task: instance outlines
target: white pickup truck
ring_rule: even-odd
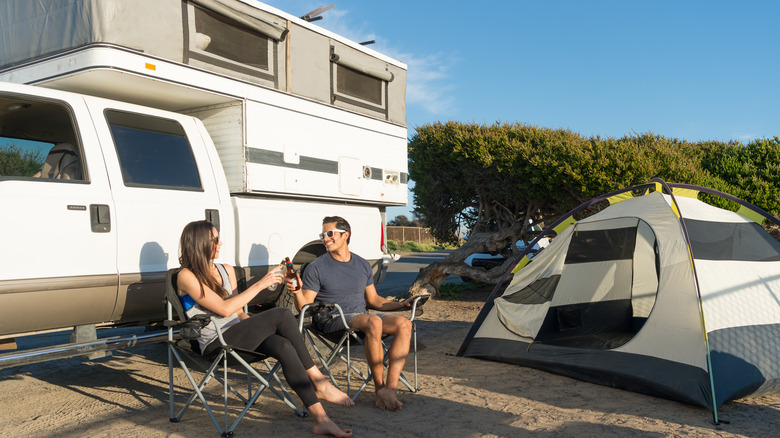
[[[36,331],[86,325],[144,324],[162,319],[165,270],[178,266],[178,239],[186,222],[210,219],[219,229],[225,245],[221,260],[237,266],[250,285],[286,256],[299,266],[325,251],[317,238],[324,215],[341,215],[354,227],[351,248],[371,262],[378,280],[382,270],[385,207],[406,204],[405,65],[261,3],[236,0],[183,1],[177,0],[112,1],[75,0],[58,9],[58,1],[38,2],[10,0],[0,5],[0,112],[0,229],[4,233],[0,262],[0,340]],[[255,304],[274,304],[280,290],[258,294]],[[263,63],[248,58],[247,51],[260,53]]]

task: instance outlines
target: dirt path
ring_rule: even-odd
[[[404,408],[401,412],[386,412],[372,408],[372,392],[362,393],[355,408],[326,406],[327,411],[339,425],[353,428],[357,437],[381,436],[509,437],[529,435],[540,437],[726,437],[739,436],[761,438],[775,436],[780,425],[780,395],[731,402],[721,407],[721,418],[732,423],[713,426],[710,413],[705,409],[578,381],[528,368],[453,356],[482,305],[486,291],[466,293],[459,301],[438,301],[427,303],[419,324],[419,338],[425,347],[420,353],[421,391],[417,394],[401,391]],[[112,358],[89,361],[78,358],[32,365],[0,371],[0,437],[34,436],[39,437],[178,437],[217,436],[216,429],[200,406],[195,406],[178,424],[169,422],[167,352],[162,344],[117,351]],[[286,406],[264,394],[258,408],[252,409],[237,429],[236,436],[262,436],[289,437],[309,436],[312,419],[296,417]],[[185,384],[183,373],[176,372],[176,386],[180,391]],[[218,404],[221,393],[217,386],[212,386],[213,401]],[[241,410],[237,403],[230,408],[235,412]],[[407,376],[411,371],[411,359],[407,364]]]

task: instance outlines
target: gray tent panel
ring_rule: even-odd
[[[780,392],[780,363],[777,359],[777,353],[780,349],[780,324],[737,327],[714,331],[709,335],[716,399],[717,405],[746,396],[756,396]]]
[[[702,406],[711,406],[711,393],[709,387],[709,378],[706,372],[700,368],[652,357],[618,352],[533,344],[503,339],[484,339],[470,346],[468,356],[478,358],[537,368],[589,382]]]
[[[710,222],[698,220],[687,219],[686,224],[691,242],[691,248],[695,258],[701,260],[730,260],[753,261],[780,261],[780,242],[773,238],[759,225],[753,222],[736,223]]]

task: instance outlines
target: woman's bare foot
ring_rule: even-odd
[[[326,379],[322,379],[314,382],[315,393],[320,400],[324,400],[337,405],[350,407],[354,405],[353,400],[345,393],[337,388],[330,382]]]
[[[329,418],[325,412],[324,408],[320,402],[318,402],[308,407],[309,414],[310,414],[314,421],[312,432],[319,435],[329,435],[337,437],[352,437],[352,429],[341,429]]]
[[[328,435],[336,437],[352,437],[352,429],[342,429],[337,426],[333,421],[326,417],[326,419],[319,421],[315,420],[314,427],[313,425],[312,431],[314,434],[323,435]]]
[[[375,406],[379,409],[396,411],[402,409],[403,404],[399,401],[397,397],[397,393],[396,389],[385,387],[377,390],[376,393],[376,397]]]

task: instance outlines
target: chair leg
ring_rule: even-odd
[[[169,350],[169,360],[175,358],[179,365],[184,371],[187,378],[193,388],[193,392],[183,406],[179,413],[174,416],[172,412],[175,412],[174,403],[172,362],[169,362],[170,393],[171,411],[172,415],[171,422],[179,422],[184,414],[188,409],[196,398],[200,400],[212,421],[217,428],[220,434],[224,434],[225,432],[204,397],[202,390],[208,382],[215,369],[219,364],[219,360],[214,361],[204,377],[198,384],[196,382],[189,369],[181,356],[171,344],[168,344]]]
[[[336,380],[331,370],[332,363],[338,358],[347,365],[347,396],[351,391],[351,378],[352,371],[355,371],[362,380],[365,376],[351,361],[351,337],[355,337],[354,332],[345,332],[338,342],[334,343],[326,338],[321,334],[317,332],[313,332],[307,329],[305,331],[307,339],[313,347],[322,365],[332,382],[337,388],[341,389]],[[326,359],[314,341],[315,338],[330,348],[330,353]],[[342,352],[346,348],[346,357]]]
[[[338,388],[338,384],[329,367],[330,361],[326,360],[324,356],[321,352],[314,339],[314,338],[309,330],[303,330],[309,343],[313,348],[320,362],[327,373],[332,383]]]
[[[414,372],[414,379],[415,383],[414,386],[410,383],[402,371],[399,377],[399,381],[405,385],[412,393],[417,392],[418,389],[417,384],[417,354],[416,331],[416,326],[413,322],[413,327],[412,331],[413,337]],[[368,374],[364,379],[362,384],[352,399],[355,400],[360,393],[370,382],[373,377],[373,375],[369,367]],[[384,351],[383,364],[388,367],[389,364],[389,350],[386,344],[382,340],[382,346]]]
[[[417,392],[419,388],[418,383],[418,367],[417,344],[417,333],[416,322],[412,322],[413,346],[414,370],[414,391],[412,392]]]
[[[282,365],[278,362],[272,367],[266,358],[263,362],[264,362],[268,370],[268,375],[265,377],[272,376],[278,384],[280,389],[283,394],[281,397],[285,402],[289,406],[295,410],[297,415],[302,416],[307,416],[307,411],[305,405],[302,410],[298,410],[297,406],[292,400],[291,396],[286,387],[278,376],[278,371]],[[272,392],[275,392],[273,387],[269,386]]]
[[[245,414],[259,396],[264,390],[266,388],[270,389],[273,393],[295,411],[297,415],[302,417],[306,415],[299,410],[289,396],[286,397],[272,386],[265,377],[260,374],[256,369],[252,367],[234,351],[230,351],[230,354],[250,372],[261,384],[257,391],[255,391],[246,406],[244,410],[236,421],[236,425]],[[273,367],[269,373],[270,378],[271,377],[277,378],[276,374],[282,365],[278,363]]]
[[[173,358],[174,360],[172,349],[173,347],[169,344],[167,344],[168,350],[169,379],[169,407],[170,413],[169,418],[171,422],[178,422],[178,419],[176,419],[174,401],[174,394],[173,371]]]

